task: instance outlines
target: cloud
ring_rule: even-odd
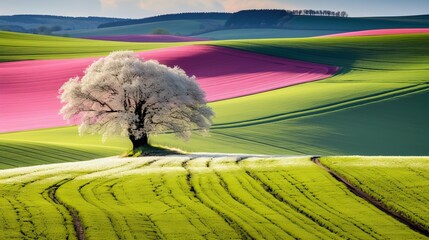
[[[223,5],[217,0],[171,0],[167,1],[153,0],[139,0],[139,7],[147,11],[151,11],[159,14],[163,13],[180,12],[191,12],[212,11],[223,11]]]
[[[138,1],[134,0],[99,0],[103,8],[115,8],[119,6],[120,5],[132,3],[134,2],[133,6]]]
[[[120,0],[100,0],[101,6],[104,8],[116,7],[119,1]]]
[[[289,9],[293,7],[289,4],[285,3],[284,1],[274,0],[244,0],[246,1],[240,0],[219,0],[217,1],[221,2],[226,12],[233,12],[245,9]]]
[[[285,0],[167,0],[97,0],[100,2],[103,12],[107,14],[119,15],[127,15],[127,17],[139,17],[169,13],[192,12],[234,12],[245,9],[269,9],[278,8],[282,9],[291,8],[289,4],[285,3]]]
[[[147,11],[152,11],[158,13],[182,12],[211,11],[220,11],[233,12],[238,11],[244,9],[262,9],[285,8],[289,8],[292,6],[281,0],[171,0],[167,1],[153,0],[139,0],[139,7]],[[113,0],[105,0],[108,1],[115,1]]]

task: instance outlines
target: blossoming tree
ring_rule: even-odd
[[[132,51],[116,51],[107,56],[96,61],[85,70],[85,74],[82,78],[76,77],[72,78],[59,89],[61,101],[64,105],[60,111],[64,118],[76,122],[80,122],[79,133],[99,134],[103,135],[103,140],[112,135],[128,136],[133,145],[134,150],[148,145],[148,136],[168,132],[172,132],[181,138],[188,139],[195,128],[204,132],[208,130],[211,125],[211,118],[214,114],[210,107],[206,106],[205,95],[196,82],[194,76],[190,77],[179,67],[170,68],[153,60],[146,61],[140,60]]]

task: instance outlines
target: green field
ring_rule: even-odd
[[[1,47],[0,52],[0,62],[40,59],[52,59],[75,58],[89,57],[104,56],[115,50],[132,50],[139,51],[159,48],[163,48],[173,46],[182,45],[185,43],[128,43],[108,41],[89,40],[72,38],[46,36],[40,35],[16,33],[0,31],[0,43]]]
[[[110,138],[103,144],[99,136],[90,135],[78,136],[76,127],[63,127],[65,128],[45,129],[12,133],[0,134],[0,169],[14,168],[18,167],[39,165],[44,164],[88,160],[96,158],[118,155],[124,152],[131,146],[127,139],[117,138]]]
[[[424,237],[354,195],[325,171],[310,161],[308,157],[288,158],[279,158],[195,157],[177,157],[160,158],[109,158],[85,162],[57,164],[14,169],[0,171],[0,214],[1,224],[0,239],[23,238],[75,239],[73,220],[80,223],[88,239],[136,238],[141,239],[201,239],[206,238],[229,239],[255,238],[274,239],[366,239],[370,238],[383,239],[419,239]]]
[[[230,29],[214,31],[197,35],[193,35],[194,37],[198,37],[211,39],[215,40],[234,39],[250,39],[273,38],[298,38],[318,36],[333,34],[342,32],[343,31],[327,30],[305,30],[285,29],[275,28],[271,29],[263,28],[247,28],[245,29]]]
[[[395,28],[425,28],[429,27],[429,15],[422,15],[418,16],[389,17],[360,17],[341,18],[337,17],[315,16],[295,16],[290,20],[285,22],[282,27],[290,29],[311,30],[333,30],[350,31]]]
[[[197,20],[177,20],[163,21],[150,23],[136,24],[123,26],[104,28],[93,29],[83,30],[79,30],[63,31],[55,32],[55,34],[60,35],[66,35],[76,37],[112,35],[142,34],[148,34],[152,33],[155,29],[164,29],[168,31],[171,35],[190,35],[194,33],[209,29],[216,28],[224,25],[225,20],[203,19]]]
[[[362,157],[322,157],[321,162],[334,171],[345,177],[354,185],[358,187],[379,201],[384,203],[387,207],[397,212],[423,227],[429,231],[429,211],[428,207],[429,197],[429,159],[424,157]]]
[[[100,136],[78,136],[77,126],[7,133],[0,133],[0,224],[0,239],[76,239],[82,230],[86,239],[428,239],[353,193],[324,169],[311,161],[309,155],[429,155],[428,105],[429,99],[429,34],[364,37],[307,38],[219,41],[185,44],[209,44],[280,57],[339,66],[341,70],[332,78],[243,97],[210,103],[216,115],[209,137],[194,135],[189,142],[183,142],[168,134],[151,137],[151,143],[192,152],[199,152],[291,155],[296,157],[243,156],[214,154],[202,154],[162,157],[126,158],[114,157],[127,151],[130,147],[129,139],[113,138],[102,144]],[[429,158],[425,157],[321,157],[321,163],[391,210],[429,231],[429,173]],[[121,43],[0,32],[0,61],[69,58],[100,56],[117,49],[145,50],[177,45],[182,43],[167,44]],[[405,17],[400,21],[412,23],[427,21],[422,17]],[[385,20],[370,19],[384,25]],[[305,18],[297,19],[305,26]]]
[[[114,27],[94,29],[72,30],[55,32],[56,35],[64,35],[76,37],[111,35],[138,34],[149,34],[158,29],[164,29],[168,31],[173,35],[190,35],[200,37],[206,37],[212,39],[235,39],[272,38],[307,37],[349,31],[394,28],[425,28],[429,27],[429,17],[425,15],[420,16],[394,17],[349,18],[310,16],[295,16],[275,29],[264,28],[250,29],[246,28],[240,29],[222,29],[226,20],[201,19],[197,20],[175,20],[155,22]],[[199,32],[207,32],[200,35]],[[216,31],[209,31],[212,29]]]
[[[429,38],[428,33],[419,35],[403,35],[371,37],[288,39],[219,41],[215,44],[276,56],[340,66],[342,70],[334,77],[324,80],[286,88],[265,93],[213,103],[216,116],[210,138],[196,138],[188,144],[179,143],[173,138],[164,136],[154,139],[156,143],[180,148],[191,151],[240,152],[275,154],[309,154],[332,155],[357,154],[364,155],[428,155],[429,143],[424,140],[429,133],[426,124],[429,120],[429,113],[425,105],[429,97],[428,86],[429,66],[429,49],[425,46]]]
[[[188,151],[276,154],[304,154],[337,155],[353,154],[368,155],[428,155],[429,144],[426,140],[429,130],[426,126],[429,119],[429,113],[425,104],[428,100],[429,52],[427,45],[429,38],[428,34],[367,37],[324,38],[218,41],[209,42],[213,44],[282,57],[341,66],[341,71],[335,76],[325,80],[304,84],[245,97],[211,103],[216,115],[210,137],[195,136],[188,142],[183,142],[171,136],[157,136],[151,140],[154,144],[178,148]],[[31,132],[0,134],[0,140],[4,142],[14,138],[14,141],[29,140],[36,144],[40,144],[39,135]],[[49,129],[50,134],[41,143],[54,142],[60,145],[69,143],[59,136],[78,130],[71,128]],[[104,148],[99,137],[90,138],[95,150],[86,147],[86,153],[95,154]],[[29,165],[20,163],[20,154],[16,153],[11,157],[0,159],[3,164],[14,161],[13,166]],[[26,59],[38,49],[29,48],[25,55],[12,55]],[[55,58],[60,52],[55,52],[42,57]],[[69,44],[77,50],[80,44]],[[124,148],[120,148],[115,154],[121,154]],[[32,36],[18,34],[18,38]],[[31,39],[26,38],[25,44],[31,43]],[[0,151],[14,152],[8,148]],[[74,139],[72,143],[78,143],[79,139]]]

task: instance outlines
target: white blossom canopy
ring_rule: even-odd
[[[66,82],[59,90],[61,102],[64,104],[60,112],[66,120],[80,122],[79,133],[101,134],[104,139],[109,136],[116,135],[127,136],[131,139],[137,139],[146,138],[150,135],[168,132],[173,132],[178,136],[188,140],[193,129],[207,131],[211,125],[211,118],[214,114],[210,107],[206,106],[205,93],[199,88],[194,76],[190,77],[179,67],[170,68],[153,60],[145,61],[141,60],[131,51],[116,51],[107,56],[96,61],[86,69],[82,78],[75,77]]]

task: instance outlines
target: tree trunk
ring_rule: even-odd
[[[148,137],[145,133],[141,138],[137,139],[132,135],[129,136],[129,138],[131,141],[133,145],[133,150],[135,150],[141,147],[144,147],[149,145],[148,142]]]

